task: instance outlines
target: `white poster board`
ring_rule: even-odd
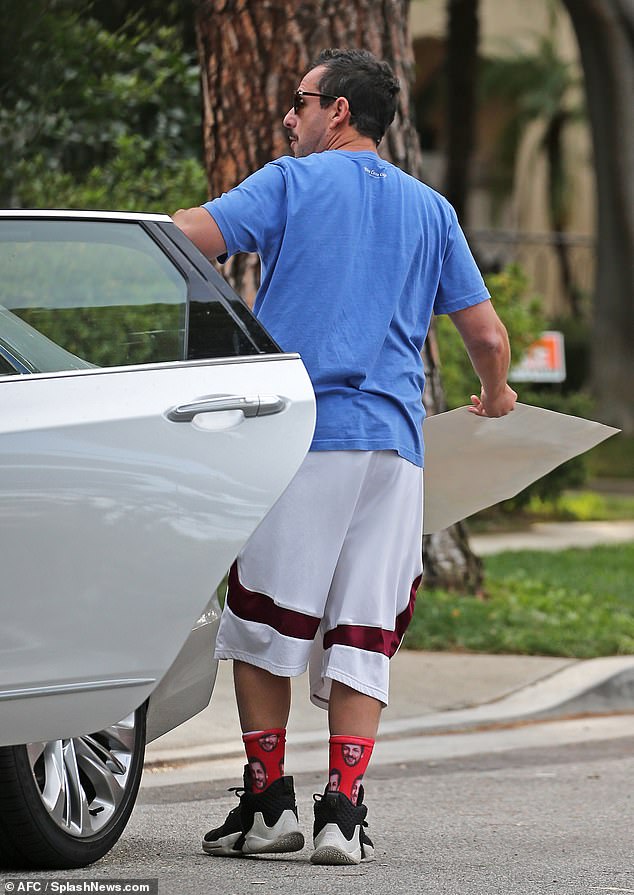
[[[425,493],[424,534],[433,534],[479,511],[511,497],[562,463],[590,449],[621,430],[595,422],[519,403],[514,411],[501,418],[480,417],[463,407],[427,418],[424,423],[425,457]]]

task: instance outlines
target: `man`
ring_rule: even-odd
[[[343,761],[350,766],[356,766],[362,758],[364,747],[353,743],[344,743],[341,750]]]
[[[216,657],[233,659],[235,687],[247,759],[258,758],[267,766],[268,786],[257,795],[247,767],[240,804],[219,828],[207,832],[202,845],[208,854],[229,855],[292,851],[302,848],[292,777],[276,776],[274,767],[283,767],[286,725],[290,706],[290,678],[303,673],[310,661],[311,699],[329,711],[330,767],[343,770],[339,790],[315,797],[313,864],[355,864],[373,857],[373,844],[365,832],[366,809],[361,781],[370,759],[381,712],[388,700],[389,659],[398,648],[413,611],[414,596],[421,576],[423,370],[420,354],[432,313],[448,313],[462,336],[482,385],[480,396],[472,396],[472,411],[481,416],[501,416],[512,410],[517,396],[506,381],[510,357],[507,333],[496,314],[451,207],[440,195],[379,157],[377,148],[395,113],[399,86],[389,66],[361,50],[325,50],[303,77],[284,121],[293,154],[266,165],[236,188],[202,207],[177,212],[173,219],[210,259],[242,251],[259,252],[263,272],[253,311],[284,350],[300,352],[315,388],[318,418],[311,449],[301,469],[234,563],[217,642]],[[278,747],[267,756],[258,746],[259,737],[277,735]],[[341,761],[344,751],[359,758],[353,769]]]
[[[263,762],[256,758],[253,757],[249,759],[250,778],[254,788],[260,791],[264,790],[266,788],[268,775],[267,774],[266,767]]]
[[[279,736],[276,734],[265,734],[259,738],[259,743],[261,747],[264,751],[269,752],[275,750],[278,745],[279,740]]]

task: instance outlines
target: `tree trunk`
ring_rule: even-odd
[[[333,46],[354,46],[366,48],[392,65],[401,82],[400,104],[396,119],[381,147],[381,154],[415,176],[422,175],[422,159],[418,138],[410,113],[414,60],[408,33],[409,0],[325,0],[197,0],[196,27],[203,82],[205,160],[211,197],[221,194],[273,158],[288,153],[288,143],[281,122],[301,78],[322,48]],[[455,526],[440,538],[425,539],[426,581],[429,586],[479,590],[482,577],[481,563],[470,550],[463,526]],[[445,408],[439,373],[438,355],[433,334],[428,340],[423,355],[428,382],[424,401],[429,414]],[[253,262],[243,260],[223,272],[243,296],[257,287]]]
[[[475,142],[475,125],[479,30],[478,15],[479,0],[447,0],[448,26],[447,55],[446,67],[447,73],[447,130],[445,194],[454,207],[461,223],[466,226],[467,201],[471,163]]]
[[[564,160],[563,136],[568,120],[568,114],[562,109],[553,115],[548,124],[544,137],[544,145],[548,162],[548,206],[551,229],[554,241],[554,248],[559,265],[561,292],[568,304],[572,316],[578,320],[582,315],[581,294],[574,281],[573,270],[565,237],[568,222],[567,183]]]
[[[620,427],[628,433],[634,433],[634,403],[630,384],[634,381],[634,352],[631,347],[634,327],[634,151],[634,3],[630,0],[563,0],[577,36],[585,78],[585,86],[593,141],[598,207],[598,259],[594,306],[591,383],[598,405],[598,413],[603,421]]]

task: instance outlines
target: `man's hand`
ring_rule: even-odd
[[[471,395],[471,401],[473,406],[469,407],[469,411],[479,416],[494,417],[501,417],[513,411],[517,398],[517,394],[507,383],[503,391],[493,396],[489,396],[484,388],[482,388],[480,398],[476,395]]]

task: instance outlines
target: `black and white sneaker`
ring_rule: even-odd
[[[343,865],[358,864],[363,861],[370,861],[374,859],[374,845],[365,832],[367,808],[363,803],[363,787],[360,788],[356,807],[343,793],[326,791],[323,795],[314,795],[314,844],[315,850],[311,857],[312,864],[329,865]]]
[[[240,804],[230,812],[222,826],[208,832],[203,838],[202,849],[209,855],[240,857],[244,855],[293,852],[301,850],[304,845],[304,837],[299,828],[293,781],[291,776],[279,778],[260,794],[253,794],[249,766],[246,765],[244,775],[244,787],[233,790],[239,794]]]

